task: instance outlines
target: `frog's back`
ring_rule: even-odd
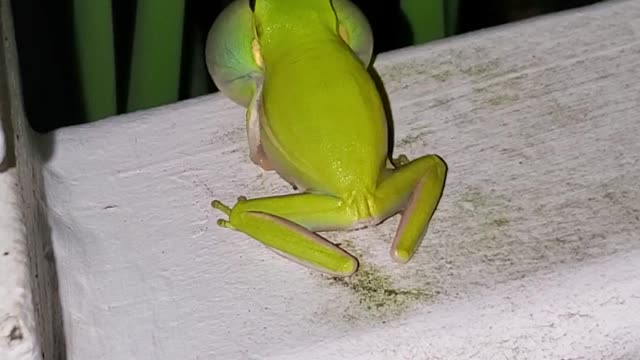
[[[265,62],[266,69],[263,92],[263,111],[266,116],[261,135],[267,152],[280,172],[286,177],[294,180],[304,187],[329,192],[338,192],[363,187],[373,189],[378,175],[385,162],[387,151],[387,126],[382,103],[374,83],[365,67],[342,40],[337,37],[333,40],[310,42],[298,47],[271,62]]]

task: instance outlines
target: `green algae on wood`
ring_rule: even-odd
[[[429,291],[423,288],[418,287],[412,288],[406,288],[396,287],[393,283],[390,276],[384,273],[375,267],[367,265],[361,265],[360,269],[352,276],[348,278],[331,278],[331,282],[344,287],[351,291],[357,301],[358,307],[351,315],[346,317],[359,317],[358,313],[365,312],[361,315],[371,318],[384,319],[400,316],[414,304],[418,302],[430,299],[437,295],[438,291]]]
[[[468,76],[479,77],[496,71],[501,66],[497,60],[490,60],[492,61],[477,63],[472,65],[466,68],[459,70],[464,74]]]
[[[351,321],[368,320],[385,321],[400,317],[418,303],[430,302],[441,292],[431,287],[426,281],[419,281],[416,286],[399,286],[394,279],[393,274],[374,264],[364,261],[372,255],[371,251],[366,245],[356,242],[349,238],[341,238],[337,245],[357,257],[360,262],[360,267],[355,274],[347,278],[327,277],[323,275],[323,279],[327,280],[330,285],[339,286],[347,290],[351,298],[350,304],[345,307],[342,318]],[[403,273],[405,268],[400,270],[400,277]]]

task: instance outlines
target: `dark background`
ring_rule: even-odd
[[[82,123],[83,113],[74,56],[71,0],[13,0],[12,4],[16,34],[26,115],[35,130],[45,132],[64,126]],[[456,34],[463,33],[539,15],[594,3],[599,0],[460,0]],[[397,0],[351,0],[356,3],[369,19],[374,33],[376,53],[387,51],[413,44],[411,30]],[[119,93],[124,94],[121,84],[126,84],[136,2],[131,0],[113,0],[114,27]],[[189,48],[195,38],[194,33],[199,32],[204,38],[216,15],[231,1],[227,0],[187,0],[185,16],[183,64],[191,64]],[[186,90],[190,87],[186,79],[182,85],[181,99],[190,97]],[[209,92],[216,90],[210,81]]]

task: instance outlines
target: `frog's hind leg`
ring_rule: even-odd
[[[346,229],[356,220],[344,206],[340,198],[327,195],[304,193],[246,200],[242,196],[231,210],[218,201],[211,202],[213,207],[225,213],[230,219],[218,221],[218,225],[242,232],[259,241],[279,254],[304,266],[336,276],[349,276],[357,270],[358,265],[357,258],[312,231],[317,230],[331,230]]]
[[[405,263],[409,261],[420,244],[442,195],[446,179],[447,167],[445,162],[437,155],[427,155],[408,162],[407,157],[402,156],[392,162],[396,167],[379,185],[376,191],[377,201],[382,205],[380,210],[386,217],[401,212],[401,220],[391,248],[391,255],[394,260],[401,263]]]

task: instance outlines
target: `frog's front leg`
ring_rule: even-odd
[[[447,168],[446,164],[438,155],[428,155],[410,161],[403,155],[391,162],[397,167],[379,184],[376,192],[377,198],[381,205],[381,210],[386,216],[401,211],[401,220],[391,248],[391,257],[399,263],[406,263],[411,259],[425,234],[429,223],[435,211],[443,192],[446,178]]]
[[[258,78],[256,81],[256,89],[246,110],[246,128],[249,147],[249,153],[251,161],[255,164],[261,167],[264,171],[269,171],[274,169],[264,150],[260,140],[260,117],[265,115],[261,111],[261,103],[260,105],[262,90],[262,79]]]
[[[302,265],[329,274],[339,276],[349,276],[357,270],[358,264],[357,259],[313,231],[318,230],[342,229],[350,226],[354,221],[342,204],[340,199],[329,195],[303,193],[288,195],[260,198],[248,200],[244,198],[239,198],[237,203],[231,209],[216,200],[211,203],[213,207],[227,214],[229,220],[219,220],[218,225],[242,232],[261,242],[281,255]]]

